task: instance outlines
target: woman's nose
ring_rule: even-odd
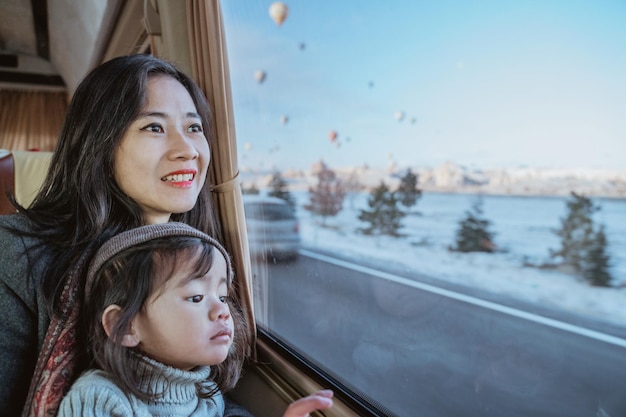
[[[173,159],[197,159],[199,156],[199,152],[195,145],[194,141],[190,138],[183,132],[175,131],[170,134],[170,141],[171,145],[170,152],[170,157]]]

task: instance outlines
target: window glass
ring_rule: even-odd
[[[243,190],[247,197],[283,199],[281,210],[295,214],[294,224],[270,226],[275,213],[271,206],[246,206],[253,257],[255,307],[260,326],[355,392],[397,416],[622,416],[626,411],[623,385],[626,378],[626,175],[626,5],[624,1],[363,1],[297,0],[284,2],[231,0],[222,2]]]

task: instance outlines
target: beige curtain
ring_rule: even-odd
[[[30,150],[35,149],[45,151],[52,151],[58,139],[68,104],[66,92],[45,92],[10,90],[0,90],[0,148],[14,150]]]
[[[214,133],[217,138],[217,145],[213,150],[211,163],[214,189],[218,196],[219,211],[226,245],[233,256],[236,271],[238,292],[251,323],[250,334],[254,342],[256,334],[253,305],[250,261],[244,217],[242,195],[239,183],[235,133],[227,58],[225,47],[223,24],[218,0],[186,0],[187,17],[192,71],[192,75],[206,95],[214,113]]]

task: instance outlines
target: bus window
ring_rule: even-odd
[[[253,262],[256,317],[264,339],[283,347],[345,391],[371,405],[372,414],[447,416],[622,416],[626,411],[622,386],[626,378],[626,123],[626,3],[616,0],[599,2],[543,1],[508,2],[480,1],[284,1],[229,0],[221,2],[230,70],[242,192],[265,198],[282,198],[298,220],[299,248],[297,257],[255,256]]]

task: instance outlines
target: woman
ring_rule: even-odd
[[[51,390],[65,391],[81,369],[76,352],[82,351],[76,344],[81,338],[75,326],[86,265],[102,243],[122,231],[147,224],[177,221],[186,223],[214,237],[219,237],[206,176],[210,158],[210,112],[204,96],[192,79],[167,62],[145,55],[134,55],[113,59],[94,69],[81,83],[72,98],[47,177],[41,190],[28,208],[18,207],[19,214],[0,216],[0,308],[5,318],[0,325],[0,415],[15,415],[25,404],[56,408],[60,396]]]

